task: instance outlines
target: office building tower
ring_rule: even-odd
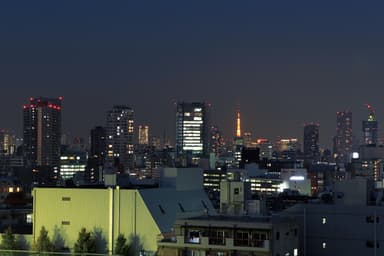
[[[349,111],[344,111],[340,112],[337,112],[337,120],[336,135],[334,138],[334,157],[337,162],[343,162],[345,163],[350,161],[350,156],[352,152],[352,113]]]
[[[56,98],[48,98],[40,97],[38,98],[30,98],[30,103],[23,106],[23,143],[24,155],[27,166],[35,167],[38,166],[47,166],[53,169],[57,174],[59,169],[60,159],[61,124],[61,119],[62,97]]]
[[[176,151],[178,156],[191,154],[192,158],[198,158],[202,156],[206,156],[208,153],[208,119],[207,106],[203,103],[191,103],[181,102],[177,104],[176,119]]]
[[[261,138],[256,140],[256,147],[259,148],[260,152],[260,159],[272,159],[273,148],[273,144],[267,139]]]
[[[97,158],[102,160],[105,159],[106,153],[106,129],[101,126],[97,126],[91,130],[90,147],[90,157],[93,158]]]
[[[134,161],[133,156],[134,151],[133,148],[134,120],[134,113],[133,109],[125,105],[117,105],[107,112],[106,132],[107,156],[108,160],[120,171],[125,171],[133,168]]]
[[[148,145],[149,143],[149,127],[146,125],[141,125],[139,126],[138,143],[140,145]]]
[[[0,129],[0,156],[8,156],[12,155],[16,153],[16,136],[12,133],[6,130],[2,129]]]
[[[74,178],[75,175],[79,173],[83,176],[86,169],[87,163],[87,155],[85,151],[81,151],[68,149],[63,152],[62,153],[60,159],[60,176],[65,180]]]
[[[210,129],[210,153],[212,153],[216,156],[219,156],[225,153],[225,141],[223,136],[221,132],[218,127],[213,125]]]
[[[319,141],[319,124],[313,123],[306,123],[304,126],[304,138],[303,136],[304,145],[303,150],[305,158],[308,159],[316,161],[320,160],[319,158],[320,154]]]
[[[363,141],[364,145],[377,145],[378,123],[376,119],[375,118],[375,114],[374,110],[371,105],[367,105],[368,111],[369,109],[369,114],[368,119],[363,121],[362,123],[363,135]]]
[[[252,142],[252,136],[251,132],[244,132],[243,136],[244,140],[244,146],[248,148],[253,147]]]

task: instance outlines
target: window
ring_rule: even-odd
[[[324,226],[327,222],[327,220],[324,216],[322,219],[322,223]]]
[[[234,194],[237,195],[239,194],[239,188],[235,188],[234,190]]]
[[[70,225],[70,221],[62,221],[62,225]]]
[[[62,201],[71,201],[71,197],[62,197]]]
[[[249,236],[248,232],[244,231],[237,231],[235,235],[234,245],[237,246],[249,246]]]
[[[200,231],[196,230],[191,230],[189,233],[189,235],[187,241],[188,243],[192,243],[199,244],[200,242]]]
[[[322,244],[322,248],[325,249],[326,249],[327,244],[324,242]]]
[[[367,240],[366,243],[366,247],[369,248],[374,248],[375,244],[373,240]],[[380,243],[376,242],[376,248],[379,248],[379,244]]]
[[[298,253],[298,249],[296,247],[294,250],[293,256],[298,256],[299,254]]]
[[[280,232],[276,232],[276,240],[279,240],[280,238]]]

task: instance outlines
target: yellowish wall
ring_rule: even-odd
[[[45,226],[49,233],[50,239],[55,234],[60,234],[61,238],[65,241],[65,246],[72,249],[77,239],[80,230],[83,226],[89,231],[95,231],[99,233],[105,241],[105,249],[111,248],[111,244],[108,245],[110,238],[115,242],[119,233],[123,233],[128,240],[130,236],[136,234],[143,245],[145,250],[152,251],[156,251],[157,247],[157,236],[160,231],[147,208],[138,190],[100,189],[74,189],[52,188],[35,188],[34,193],[34,237],[36,240],[42,226]],[[71,201],[63,201],[62,197],[70,197]],[[63,225],[61,221],[69,221],[71,225]],[[112,201],[114,201],[112,211],[110,206]],[[108,224],[113,219],[113,226]],[[110,232],[114,233],[112,237]],[[113,218],[110,217],[112,212]]]

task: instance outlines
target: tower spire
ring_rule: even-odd
[[[238,108],[237,113],[237,122],[236,133],[236,137],[241,137],[241,125],[240,112],[240,108]]]

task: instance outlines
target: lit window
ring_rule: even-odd
[[[326,247],[326,243],[324,241],[322,244],[322,248],[325,249]]]
[[[324,216],[322,219],[322,224],[326,224],[327,222],[327,220]]]

